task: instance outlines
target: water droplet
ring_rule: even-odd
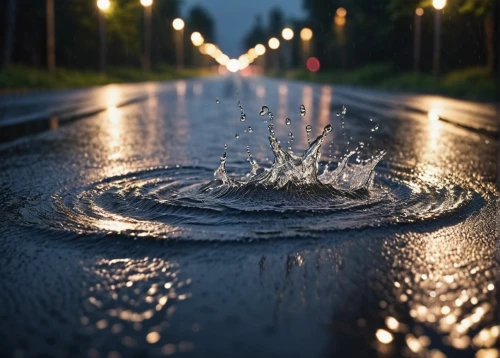
[[[359,142],[359,146],[360,148],[364,148],[365,144],[364,142]]]
[[[291,121],[290,118],[286,118],[286,121],[285,122],[287,126],[291,125]]]
[[[253,130],[251,126],[250,125],[247,129],[248,132],[251,133],[253,132]]]
[[[259,114],[262,116],[263,116],[269,113],[269,109],[268,106],[262,106],[262,108]]]
[[[228,147],[227,144],[224,144],[224,148],[226,151]]]
[[[339,117],[340,115],[339,111],[338,113],[337,111],[336,116]]]
[[[306,112],[305,106],[302,104],[300,107],[299,114],[300,112],[300,116],[305,116]]]
[[[324,129],[324,134],[329,133],[332,131],[332,126],[329,124],[325,126]]]
[[[217,97],[216,99],[216,104],[219,104],[220,102],[220,101]]]
[[[312,129],[311,125],[307,125],[306,128],[306,132],[309,133],[313,130]]]
[[[291,131],[288,133],[288,136],[292,137],[293,135]]]
[[[246,120],[246,114],[244,113],[242,113],[240,118],[240,122],[241,120],[242,122]]]
[[[238,139],[239,139],[239,134],[235,134],[235,138]]]
[[[371,129],[372,132],[374,132],[378,130],[379,128],[379,124],[376,124],[374,128]]]
[[[346,107],[344,106],[342,106],[342,114],[345,115],[347,111]]]

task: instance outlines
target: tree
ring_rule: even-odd
[[[197,31],[201,33],[204,38],[206,42],[214,43],[215,41],[214,21],[212,17],[205,8],[199,5],[195,5],[189,10],[187,19],[187,23],[190,31]]]
[[[257,15],[254,24],[249,31],[244,37],[242,43],[244,52],[251,48],[256,46],[258,44],[265,44],[268,38],[263,22],[261,15]]]
[[[4,49],[4,53],[2,66],[7,67],[10,63],[12,59],[12,55],[15,31],[17,0],[7,0],[7,8],[5,14],[5,26]]]
[[[488,72],[493,75],[495,71],[495,41],[494,30],[495,32],[494,14],[495,0],[466,0],[460,8],[460,13],[472,13],[483,20],[484,24],[484,39],[486,54]]]

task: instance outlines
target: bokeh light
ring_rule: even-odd
[[[283,39],[288,40],[286,41],[293,39],[294,35],[294,33],[292,29],[290,28],[284,28],[282,31],[282,35]]]
[[[320,63],[318,59],[314,57],[311,57],[307,59],[306,64],[307,69],[312,72],[317,72],[320,68]]]
[[[202,35],[198,32],[193,32],[191,35],[191,40],[194,46],[200,46],[204,43],[204,39]]]
[[[265,46],[261,44],[257,44],[255,47],[255,52],[256,50],[257,55],[261,56],[265,54],[266,50]]]
[[[142,6],[147,7],[152,5],[153,4],[153,0],[142,0],[140,1]]]
[[[336,14],[337,16],[341,17],[345,17],[347,13],[346,9],[342,7],[341,7],[337,9]]]
[[[278,49],[280,45],[280,42],[277,38],[273,37],[269,39],[268,44],[269,48],[270,48],[274,50]]]
[[[97,6],[100,10],[105,11],[109,9],[110,5],[110,1],[108,0],[98,0],[97,2]]]
[[[415,11],[416,15],[419,16],[423,16],[424,12],[423,8],[417,8]]]
[[[300,33],[300,36],[302,40],[307,41],[311,40],[312,36],[313,38],[313,33],[311,29],[307,28],[303,28]]]
[[[239,61],[236,59],[232,59],[230,60],[229,60],[226,66],[229,71],[234,73],[238,71],[240,66]]]
[[[178,31],[183,29],[185,25],[184,21],[182,20],[183,19],[177,18],[173,20],[172,25],[174,29]]]
[[[346,22],[346,18],[345,17],[335,16],[334,21],[336,25],[340,27],[344,26]]]
[[[433,0],[433,6],[436,10],[440,10],[444,8],[446,5],[446,0]]]

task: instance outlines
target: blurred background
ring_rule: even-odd
[[[115,83],[173,79],[240,71],[244,75],[258,74],[327,83],[358,85],[389,89],[434,93],[487,101],[496,99],[499,61],[499,41],[498,0],[325,0],[224,1],[220,0],[5,0],[0,3],[0,30],[1,58],[0,87],[2,91],[36,88],[61,88]]]

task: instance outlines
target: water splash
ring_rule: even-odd
[[[274,156],[274,160],[270,168],[260,167],[253,158],[247,145],[248,160],[251,165],[251,172],[239,180],[230,178],[226,170],[226,153],[225,151],[219,167],[214,174],[215,182],[210,183],[205,189],[221,186],[229,186],[235,188],[239,188],[251,186],[260,186],[277,190],[292,186],[296,187],[315,186],[345,193],[360,190],[369,190],[373,183],[375,167],[386,153],[382,152],[363,163],[350,164],[349,159],[357,152],[351,152],[344,156],[334,171],[327,165],[322,174],[318,176],[318,170],[320,158],[320,149],[325,138],[332,130],[330,123],[324,127],[322,132],[311,144],[310,135],[312,128],[310,124],[305,127],[309,146],[301,155],[294,154],[291,150],[291,144],[294,135],[289,130],[288,151],[282,148],[275,134],[272,114],[267,106],[263,106],[260,115],[268,114],[270,121],[268,126],[269,136],[269,143]],[[343,115],[347,112],[343,106]]]

